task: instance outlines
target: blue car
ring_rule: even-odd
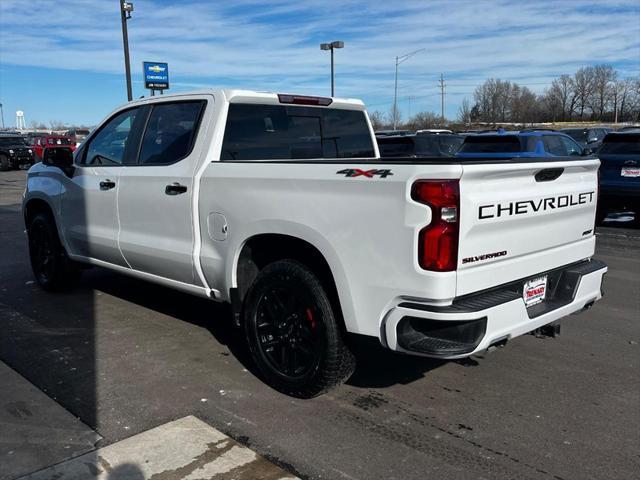
[[[466,135],[464,142],[456,155],[457,157],[490,158],[515,158],[554,157],[583,156],[592,154],[591,150],[583,147],[566,134],[551,130],[532,130],[508,131],[501,130],[470,135]]]
[[[605,137],[598,155],[601,161],[600,174],[600,184],[598,210],[598,220],[603,221],[608,212],[616,210],[634,211],[634,223],[640,227],[640,130],[621,133],[610,133]]]

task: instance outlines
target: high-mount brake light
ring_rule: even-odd
[[[431,223],[419,232],[418,260],[421,267],[426,270],[443,272],[456,270],[457,266],[459,235],[459,180],[420,180],[415,182],[412,187],[412,199],[418,202],[431,207],[432,215]]]
[[[280,103],[287,104],[310,105],[327,106],[333,102],[332,98],[324,97],[318,97],[306,96],[283,94],[278,94],[278,98]]]

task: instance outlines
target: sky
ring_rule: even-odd
[[[188,0],[135,0],[132,18],[128,23],[134,98],[149,94],[142,82],[142,61],[168,61],[172,92],[209,88],[234,88],[328,96],[330,92],[330,54],[319,49],[319,43],[343,40],[346,48],[335,51],[336,96],[363,99],[370,111],[388,112],[393,104],[395,57],[423,49],[399,65],[398,98],[403,119],[419,111],[440,111],[439,76],[445,75],[445,115],[453,120],[464,97],[472,99],[474,87],[491,77],[514,81],[541,93],[559,74],[573,73],[582,66],[611,63],[622,78],[640,76],[640,0],[339,0],[240,0],[226,1]],[[0,0],[0,97],[6,126],[15,125],[15,110],[23,110],[27,125],[34,121],[94,125],[127,99],[118,0]]]

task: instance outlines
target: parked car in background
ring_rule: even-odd
[[[32,148],[38,160],[42,160],[44,156],[44,148],[54,148],[63,147],[70,148],[73,152],[76,148],[70,137],[57,135],[47,135],[47,136],[34,137],[34,141]]]
[[[584,148],[567,135],[553,130],[534,130],[508,131],[503,131],[499,133],[483,133],[465,136],[463,143],[456,155],[461,158],[472,157],[496,158],[501,157],[508,158],[517,157],[521,158],[534,157],[552,157],[585,156],[594,153],[588,148]]]
[[[419,129],[421,130],[416,130],[416,133],[425,133],[444,134],[451,134],[454,132],[453,131],[446,129]]]
[[[89,129],[83,129],[79,128],[77,129],[72,129],[65,132],[65,135],[70,138],[76,148],[80,145],[89,134],[90,133]]]
[[[630,126],[626,126],[619,129],[615,132],[625,132],[632,131],[638,133],[636,132],[640,132],[640,125],[634,125]]]
[[[418,133],[420,134],[391,136],[376,136],[377,141],[381,157],[407,157],[430,156],[438,156],[449,157],[454,156],[464,141],[464,137],[453,134],[444,134]]]
[[[28,132],[24,134],[24,135],[26,142],[31,146],[35,145],[35,140],[36,138],[45,136],[50,135],[50,132]]]
[[[376,137],[377,136],[389,136],[408,135],[413,134],[413,132],[409,130],[380,130],[375,132]]]
[[[611,133],[606,136],[598,155],[601,161],[600,174],[600,185],[598,211],[598,220],[603,221],[607,213],[616,210],[626,210],[633,211],[635,215],[634,221],[636,225],[640,226],[640,131],[636,132],[630,130],[622,133]]]
[[[590,127],[586,128],[569,128],[561,129],[560,132],[570,136],[583,147],[587,147],[596,152],[600,147],[605,136],[609,133],[613,131],[613,129],[605,127]]]
[[[4,133],[0,135],[0,171],[3,171],[20,168],[29,168],[34,162],[34,156],[32,150],[22,135],[13,133],[8,134]]]

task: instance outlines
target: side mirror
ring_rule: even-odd
[[[69,176],[73,173],[74,169],[73,162],[74,164],[73,154],[70,148],[45,148],[43,155],[43,164],[60,168],[65,174]]]
[[[592,149],[590,148],[584,148],[582,152],[582,156],[588,156],[593,154],[594,153]]]

